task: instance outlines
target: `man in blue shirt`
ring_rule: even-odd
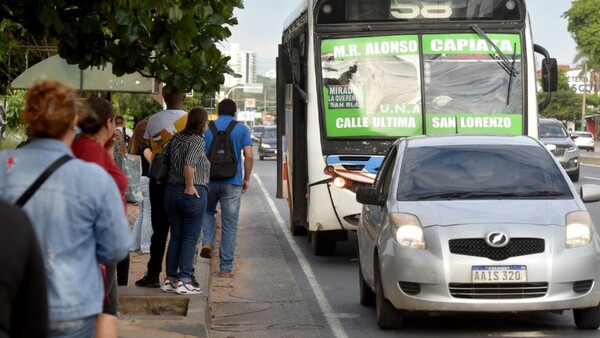
[[[215,218],[217,203],[221,204],[221,238],[219,254],[220,262],[220,271],[219,276],[230,277],[233,265],[238,219],[241,201],[241,194],[248,190],[253,163],[252,139],[249,130],[244,124],[237,124],[231,132],[230,137],[233,143],[238,165],[236,175],[230,178],[222,179],[211,179],[209,183],[207,208],[203,220],[202,230],[203,231],[201,257],[210,258],[212,249],[214,245],[214,240],[216,217]],[[237,108],[235,102],[229,99],[225,99],[218,104],[218,118],[214,121],[218,131],[224,131],[234,118]],[[205,134],[206,145],[205,150],[208,155],[214,136],[209,128]],[[243,162],[241,157],[243,151]]]

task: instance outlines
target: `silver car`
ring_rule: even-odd
[[[582,185],[580,195],[549,150],[540,141],[524,136],[468,136],[454,135],[406,138],[396,141],[390,148],[383,162],[373,186],[360,188],[356,198],[363,206],[357,232],[359,251],[360,302],[364,305],[376,305],[377,322],[382,329],[402,327],[403,317],[412,313],[561,311],[572,309],[576,325],[580,328],[596,330],[600,325],[600,239],[583,202],[600,201],[600,185]]]
[[[550,118],[541,118],[539,121],[539,135],[540,139],[558,160],[569,175],[572,181],[577,182],[580,174],[580,164],[579,160],[580,154],[579,150],[577,146],[570,136],[562,123],[556,119]]]

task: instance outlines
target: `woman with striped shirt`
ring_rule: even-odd
[[[204,109],[196,107],[189,112],[186,126],[184,130],[174,136],[165,150],[168,154],[170,165],[166,188],[165,201],[165,208],[171,229],[171,234],[166,257],[166,278],[160,290],[167,292],[175,292],[179,294],[198,294],[202,292],[201,288],[193,286],[192,279],[194,255],[201,229],[202,219],[207,203],[207,193],[209,178],[210,164],[205,154],[205,145],[204,134],[208,125],[208,114]]]

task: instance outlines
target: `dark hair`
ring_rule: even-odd
[[[230,99],[223,99],[218,105],[218,115],[226,115],[235,116],[235,114],[237,109],[236,105],[234,101]]]
[[[205,125],[208,120],[208,112],[204,109],[200,107],[195,107],[188,113],[187,122],[185,128],[182,132],[193,135],[203,135]]]
[[[123,117],[121,116],[116,116],[115,119],[115,124],[124,124],[125,121]]]
[[[114,116],[114,109],[111,103],[106,99],[98,97],[92,97],[87,100],[87,104],[90,108],[81,113],[80,116],[78,125],[82,132],[86,134],[96,134],[105,124],[108,120],[112,120]]]
[[[147,126],[148,121],[146,120],[142,120],[135,125],[129,148],[129,153],[133,154],[137,154],[138,150],[140,144],[147,144],[147,143],[144,138],[144,134]]]
[[[46,138],[59,139],[66,133],[78,111],[77,107],[75,91],[71,88],[55,81],[43,81],[28,90],[25,96],[25,107],[20,115],[21,121],[27,125],[27,129],[28,137],[35,138]]]
[[[182,93],[178,91],[175,90],[168,93],[163,93],[163,98],[167,107],[167,109],[179,109],[185,99],[185,93]]]

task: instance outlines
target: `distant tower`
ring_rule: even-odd
[[[257,60],[256,53],[249,51],[240,51],[240,45],[237,43],[231,43],[229,52],[224,52],[224,54],[229,55],[231,58],[228,64],[234,71],[237,74],[241,75],[240,79],[226,74],[225,79],[224,87],[232,87],[239,84],[242,85],[246,83],[256,83],[256,62]]]

